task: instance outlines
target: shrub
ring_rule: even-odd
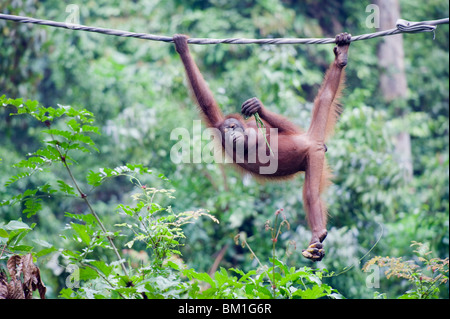
[[[25,251],[30,252],[37,258],[53,253],[60,254],[71,273],[66,279],[66,287],[60,291],[59,297],[64,298],[253,298],[306,298],[341,297],[336,291],[322,282],[323,272],[306,267],[298,269],[287,267],[275,254],[275,246],[282,228],[289,225],[285,217],[278,223],[281,210],[276,212],[274,226],[266,225],[266,229],[271,231],[273,254],[268,267],[259,261],[260,268],[246,272],[236,268],[226,269],[222,268],[213,274],[201,273],[187,267],[181,257],[180,248],[185,237],[182,226],[201,217],[210,218],[212,222],[220,223],[215,217],[203,210],[190,211],[179,213],[174,212],[171,207],[159,204],[160,200],[174,200],[174,190],[163,186],[148,186],[142,181],[152,175],[152,183],[163,185],[169,181],[161,174],[156,176],[151,170],[139,164],[128,164],[112,168],[100,168],[97,173],[91,170],[86,174],[86,185],[82,185],[75,171],[78,163],[73,154],[99,152],[91,136],[99,133],[99,128],[93,125],[94,117],[92,113],[82,109],[77,110],[69,106],[44,107],[35,101],[24,101],[20,99],[8,99],[2,96],[0,104],[15,107],[18,115],[29,115],[47,128],[41,130],[43,146],[12,167],[21,170],[6,182],[7,187],[32,176],[60,168],[57,174],[48,174],[44,185],[38,185],[1,202],[1,206],[21,205],[28,219],[40,213],[49,200],[66,199],[76,199],[84,204],[87,214],[65,212],[64,217],[70,220],[60,237],[72,243],[66,248],[58,249],[51,243],[39,241],[45,248],[40,250],[22,243],[23,239],[37,224],[29,226],[20,219],[0,224],[0,243],[3,247],[0,260]],[[89,192],[84,192],[84,188],[96,189],[112,178],[123,178],[133,185],[132,204],[119,203],[116,210],[122,222],[108,225],[96,210]],[[257,258],[246,241],[242,240],[243,245]],[[130,200],[125,195],[121,200]]]

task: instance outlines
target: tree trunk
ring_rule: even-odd
[[[397,35],[384,37],[378,48],[378,55],[380,70],[380,88],[386,102],[392,105],[395,109],[396,116],[404,117],[406,112],[404,105],[407,94],[407,82],[404,67],[403,35]],[[397,161],[404,167],[404,177],[406,181],[410,181],[413,174],[413,170],[411,148],[410,136],[408,132],[400,132],[396,137],[396,153]],[[396,22],[400,17],[400,6],[398,0],[375,0],[379,8],[380,18],[379,30],[391,29],[395,27]]]

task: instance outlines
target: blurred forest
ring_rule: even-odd
[[[334,136],[327,144],[327,157],[334,174],[333,184],[325,195],[329,208],[329,233],[325,243],[326,257],[315,265],[301,256],[301,250],[307,246],[310,236],[301,199],[303,176],[285,182],[260,184],[249,176],[240,176],[231,165],[205,163],[175,164],[169,153],[177,140],[170,140],[170,134],[176,128],[186,128],[191,134],[199,115],[187,89],[184,70],[172,44],[33,25],[0,20],[0,96],[13,99],[36,100],[45,107],[69,106],[93,112],[99,133],[90,135],[96,147],[72,154],[72,170],[104,224],[114,233],[127,218],[118,207],[132,205],[138,187],[125,176],[107,180],[98,188],[85,177],[104,168],[120,167],[129,163],[148,167],[153,173],[142,177],[140,187],[175,190],[172,195],[158,197],[158,204],[174,212],[206,210],[220,222],[204,216],[182,227],[185,238],[180,238],[180,257],[186,266],[202,273],[234,268],[247,272],[259,266],[247,248],[235,244],[233,237],[240,233],[261,261],[268,261],[274,250],[286,266],[298,268],[306,266],[338,274],[322,280],[346,298],[397,298],[411,288],[411,282],[401,276],[387,278],[382,270],[378,287],[367,285],[367,275],[361,267],[374,256],[390,256],[418,262],[424,261],[414,253],[413,242],[423,243],[431,253],[426,256],[445,259],[449,251],[449,25],[439,25],[434,33],[408,34],[396,37],[403,38],[404,57],[398,56],[405,70],[393,69],[381,62],[381,48],[387,37],[355,42],[350,47],[346,86],[342,99],[343,111]],[[369,1],[216,0],[200,1],[159,0],[101,1],[78,1],[80,24],[167,36],[182,33],[198,38],[333,37],[342,31],[356,35],[378,31],[367,23]],[[44,125],[30,116],[12,116],[14,107],[0,109],[0,267],[4,269],[9,255],[32,252],[46,286],[48,298],[57,298],[66,285],[68,261],[62,251],[83,251],[86,240],[70,241],[68,230],[76,215],[88,212],[85,202],[73,192],[74,186],[62,165],[52,164],[26,178],[10,179],[24,170],[13,165],[27,158],[42,145]],[[224,113],[236,113],[245,99],[256,96],[270,109],[284,115],[302,127],[308,127],[313,101],[329,63],[333,60],[332,45],[192,45],[191,50]],[[64,22],[70,14],[70,1],[2,0],[0,12]],[[440,19],[450,16],[448,0],[400,0],[400,17],[412,21]],[[145,264],[156,253],[139,241],[130,244],[126,236],[116,236],[115,243],[125,259]],[[47,184],[66,191],[66,195],[47,196],[39,201],[39,207],[29,208],[33,203],[13,198],[19,195]],[[407,81],[402,94],[388,99],[380,81],[389,72],[402,72]],[[284,228],[275,249],[264,226],[281,207],[291,228]],[[12,220],[33,228],[17,247],[8,247]],[[110,263],[115,260],[113,250],[100,245],[89,253],[89,259]],[[436,295],[448,299],[448,283]]]

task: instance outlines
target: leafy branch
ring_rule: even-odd
[[[371,265],[375,265],[386,268],[385,273],[387,280],[393,277],[406,279],[414,288],[408,291],[399,298],[404,299],[414,298],[427,299],[437,296],[439,292],[439,287],[447,283],[449,278],[448,276],[449,268],[449,258],[442,259],[429,257],[432,253],[426,244],[413,241],[410,247],[418,247],[414,251],[417,255],[419,261],[424,264],[422,266],[414,260],[405,260],[401,257],[385,257],[377,256],[368,261],[363,267],[363,271],[367,271]]]
[[[124,223],[114,225],[126,231],[113,233],[108,231],[73,171],[72,165],[77,163],[72,156],[75,151],[85,152],[98,151],[90,134],[98,134],[98,128],[92,125],[93,116],[90,112],[60,105],[56,108],[44,108],[34,101],[6,99],[3,95],[0,99],[0,104],[16,107],[14,115],[27,114],[45,125],[40,131],[45,137],[43,146],[13,166],[21,171],[7,181],[6,186],[11,185],[22,179],[60,165],[68,177],[68,183],[61,179],[48,181],[44,185],[29,189],[0,204],[5,205],[24,204],[24,212],[30,217],[42,209],[41,200],[43,196],[68,196],[83,199],[89,214],[76,214],[66,213],[65,216],[81,222],[69,224],[74,232],[73,238],[85,245],[82,252],[65,249],[61,253],[81,267],[79,275],[84,282],[83,287],[69,287],[61,290],[60,298],[178,298],[188,296],[194,298],[213,297],[286,298],[319,298],[325,296],[333,296],[332,289],[320,281],[321,275],[305,267],[301,269],[289,268],[275,256],[275,246],[284,226],[289,229],[289,224],[281,210],[276,211],[274,227],[266,223],[266,230],[271,230],[272,248],[271,268],[264,265],[246,241],[241,240],[258,262],[259,269],[246,272],[231,267],[230,271],[238,276],[231,275],[223,268],[211,275],[188,269],[181,258],[179,247],[185,237],[182,226],[204,216],[217,223],[217,219],[204,210],[198,210],[175,213],[170,207],[164,207],[156,202],[157,194],[173,200],[174,190],[147,186],[141,182],[139,175],[153,174],[149,169],[141,165],[128,164],[114,168],[101,168],[96,172],[91,170],[87,175],[87,184],[94,188],[102,185],[106,180],[120,176],[127,177],[138,191],[130,196],[136,201],[134,205],[119,204],[117,209],[124,219]],[[35,225],[29,226],[19,221],[12,221],[6,225],[0,223],[0,237],[5,239],[0,255],[21,249],[32,250],[32,247],[20,247],[18,243]],[[117,260],[111,263],[87,258],[96,247],[111,248]],[[121,252],[130,259],[128,270],[113,240],[119,235],[125,236],[127,229],[132,237],[124,246],[130,249]],[[134,246],[143,244],[151,254],[146,256],[149,263],[138,266],[133,262]],[[211,288],[201,291],[196,280],[206,282]],[[36,255],[57,251],[52,245]],[[94,285],[99,281],[104,283],[99,289]],[[270,287],[265,282],[265,276],[269,279]],[[160,180],[167,180],[163,175],[159,175]],[[124,275],[117,270],[119,264]],[[279,223],[280,215],[284,219]]]
[[[290,298],[304,298],[308,299],[325,297],[338,298],[343,297],[334,289],[322,282],[323,275],[322,271],[317,271],[307,267],[296,269],[293,267],[290,268],[276,256],[276,246],[283,227],[289,230],[290,225],[282,209],[278,209],[275,213],[275,219],[272,227],[269,219],[265,224],[265,230],[270,231],[272,244],[272,255],[269,259],[272,265],[270,268],[262,263],[248,243],[247,239],[239,234],[234,238],[237,245],[240,241],[242,248],[247,247],[251,253],[251,257],[255,259],[259,266],[259,272],[264,274],[269,280],[271,291],[268,295],[268,289],[262,285],[262,280],[260,276],[256,281],[250,277],[256,275],[258,271],[254,272],[250,272],[246,274],[239,270],[231,269],[243,276],[238,282],[248,282],[245,291],[249,293],[252,286],[252,296],[262,298],[275,298],[279,297]],[[289,242],[289,246],[295,243]],[[280,272],[275,272],[277,268]],[[282,221],[279,221],[281,215]]]
[[[110,234],[93,208],[88,198],[87,194],[83,192],[70,167],[73,161],[69,156],[69,152],[73,150],[78,150],[84,152],[91,152],[86,146],[98,151],[92,139],[86,133],[95,133],[100,134],[98,128],[91,125],[94,121],[92,113],[86,110],[76,110],[69,106],[59,105],[59,108],[45,107],[41,106],[37,101],[23,101],[23,99],[8,99],[3,95],[0,99],[0,105],[16,107],[17,112],[10,115],[19,115],[26,114],[30,115],[35,119],[45,124],[48,129],[41,131],[50,137],[50,140],[46,141],[48,145],[29,155],[29,158],[18,163],[13,167],[20,168],[25,168],[31,170],[31,172],[23,172],[11,178],[5,185],[8,186],[22,178],[31,176],[34,173],[43,171],[44,165],[50,165],[53,163],[62,163],[73,185],[81,198],[85,203],[90,213],[94,218],[105,236],[108,240],[120,264],[125,275],[128,276],[128,272],[123,262],[119,252]],[[55,120],[64,116],[70,118],[65,123],[68,128],[65,130],[51,128]],[[71,195],[70,187],[64,181],[57,181],[62,189]],[[29,216],[36,213],[40,207],[36,207],[27,215]],[[36,193],[26,195],[16,198],[22,200],[28,196]],[[2,204],[12,204],[9,201]],[[49,185],[46,190],[50,189]]]

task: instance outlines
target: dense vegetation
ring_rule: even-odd
[[[351,44],[346,88],[342,101],[344,110],[333,139],[328,143],[328,161],[335,172],[334,184],[326,193],[329,209],[329,234],[325,244],[327,254],[323,261],[314,265],[300,255],[310,239],[301,200],[302,177],[287,182],[259,184],[247,175],[243,178],[229,165],[206,163],[174,164],[170,152],[176,141],[169,138],[175,128],[186,128],[191,134],[199,115],[188,93],[181,63],[171,44],[0,21],[0,268],[0,286],[13,279],[6,261],[32,253],[49,298],[253,298],[448,298],[449,200],[449,25],[440,25],[435,34],[404,35],[405,65],[408,84],[407,98],[399,104],[387,103],[380,93],[377,48],[381,38]],[[328,1],[326,6],[318,1],[217,1],[101,1],[79,1],[80,24],[163,35],[185,33],[195,37],[332,37],[343,30],[355,34],[375,32],[365,25],[369,1]],[[253,95],[259,97],[265,105],[307,128],[313,99],[332,56],[332,45],[210,45],[191,48],[224,113],[238,112],[242,102]],[[0,3],[0,12],[63,21],[68,17],[67,2],[53,0],[24,2],[7,0]],[[402,18],[418,21],[449,17],[449,1],[401,1]],[[413,175],[409,178],[396,157],[396,134],[406,131],[411,137]]]

